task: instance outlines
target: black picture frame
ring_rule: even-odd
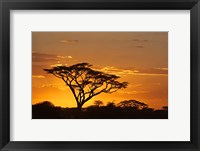
[[[200,46],[200,6],[199,0],[0,0],[0,149],[6,151],[23,150],[23,151],[27,150],[31,151],[36,150],[73,150],[78,151],[85,150],[134,150],[147,151],[151,150],[172,151],[178,150],[185,151],[200,151],[200,145],[199,139],[200,135],[200,112],[199,93],[198,92],[200,84],[199,76],[200,70],[200,52],[199,54]],[[86,142],[37,142],[38,141],[30,142],[24,141],[22,142],[18,141],[16,142],[10,141],[10,10],[61,10],[64,9],[71,9],[94,10],[98,9],[103,10],[128,10],[132,9],[139,10],[190,10],[191,40],[190,39],[191,47],[191,70],[190,74],[191,78],[190,80],[191,84],[191,115],[190,113],[191,123],[191,141],[174,141],[164,142],[158,141],[138,142],[140,141],[132,142],[118,142],[110,141],[92,142],[94,141]]]

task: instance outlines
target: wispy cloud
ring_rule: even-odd
[[[111,66],[101,67],[99,66],[93,69],[99,70],[106,73],[120,75],[118,76],[124,75],[128,75],[133,74],[138,72],[140,71],[134,70],[127,70],[118,68]]]
[[[43,84],[38,87],[40,88],[54,88],[62,90],[66,90],[67,88],[65,85],[61,84]]]
[[[93,68],[95,69],[106,73],[113,74],[120,76],[132,75],[139,76],[139,75],[142,76],[167,76],[168,74],[168,68],[156,68],[142,69],[132,68],[128,69],[124,69],[118,68],[112,66],[100,67],[102,66],[97,66]]]
[[[138,38],[134,39],[131,41],[138,42],[148,42],[150,40],[144,39],[136,39]]]
[[[78,43],[80,41],[78,40],[62,40],[59,42],[67,44],[75,43]]]
[[[67,64],[53,64],[49,66],[53,67],[62,66],[67,66]]]
[[[39,53],[33,52],[32,55],[32,62],[47,62],[58,61],[58,58],[57,60],[56,55],[49,54]]]
[[[166,74],[162,74],[154,73],[156,74],[152,73],[139,73],[134,75],[139,76],[169,76]]]
[[[138,48],[143,48],[145,46],[135,46]]]
[[[123,94],[142,94],[149,93],[149,91],[118,91],[118,93]]]
[[[148,69],[139,69],[140,71],[140,73],[153,74],[168,74],[168,68],[150,68]]]
[[[168,68],[156,68],[154,69],[163,70],[168,70]]]
[[[130,85],[129,86],[129,87],[133,87],[134,88],[143,86],[143,84],[132,84]]]
[[[145,43],[149,41],[150,40],[144,39],[142,39],[136,38],[130,41],[135,42],[133,43],[138,44],[134,47],[139,48],[144,48]]]
[[[57,58],[66,59],[72,59],[72,56],[57,56]]]
[[[45,76],[41,75],[32,75],[32,78],[45,78]]]
[[[134,39],[131,41],[141,41],[138,39]]]
[[[39,65],[46,64],[51,64],[50,66],[54,67],[55,66],[64,65],[72,63],[78,61],[75,59],[70,55],[62,56],[64,55],[57,55],[51,54],[39,53],[33,52],[32,55],[32,60],[33,64],[41,64]]]

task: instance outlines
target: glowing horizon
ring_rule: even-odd
[[[128,87],[111,94],[101,94],[93,98],[82,107],[86,107],[93,104],[94,100],[99,100],[103,101],[105,106],[109,102],[119,103],[120,101],[129,100],[135,100],[146,103],[151,107],[157,109],[168,105],[168,32],[33,32],[32,35],[32,104],[34,104],[45,101],[52,102],[55,106],[68,107],[76,107],[76,102],[72,94],[69,89],[62,80],[59,79],[52,75],[46,73],[43,69],[50,68],[61,65],[65,65],[69,66],[77,63],[86,62],[92,64],[92,69],[120,76],[119,81],[124,81],[129,82]]]

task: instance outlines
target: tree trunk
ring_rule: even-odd
[[[83,105],[84,104],[78,103],[77,105],[77,109],[81,110]]]

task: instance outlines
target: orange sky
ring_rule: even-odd
[[[93,104],[94,100],[102,100],[106,104],[108,102],[120,103],[118,102],[129,99],[134,99],[146,103],[153,108],[159,108],[168,105],[168,32],[32,32],[32,104],[45,101],[51,101],[55,106],[70,107],[76,107],[76,103],[72,94],[69,89],[62,80],[50,74],[48,74],[42,69],[46,68],[50,68],[57,65],[72,65],[78,63],[86,62],[92,64],[94,69],[113,74],[118,75],[121,77],[118,81],[124,82],[125,81],[129,83],[128,87],[111,94],[101,94],[92,98],[89,102],[85,103],[83,107],[85,107]]]

